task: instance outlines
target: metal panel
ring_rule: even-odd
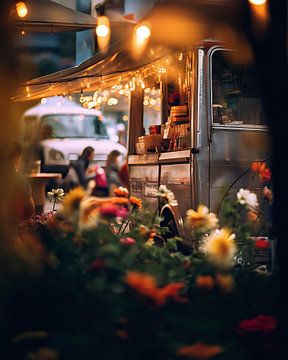
[[[191,180],[190,163],[186,164],[161,165],[161,170],[160,183],[166,185],[175,195],[176,200],[178,201],[178,205],[181,216],[185,219],[187,209],[191,208]]]
[[[223,127],[221,128],[213,128],[213,140],[210,146],[211,162],[210,178],[211,190],[211,208],[215,210],[218,206],[221,197],[220,194],[231,185],[240,176],[239,180],[235,183],[234,188],[247,187],[249,185],[249,173],[241,176],[250,166],[252,161],[263,160],[267,159],[271,155],[270,138],[268,131],[264,131],[264,128],[260,129],[246,127],[236,129]],[[255,184],[257,189],[258,184]]]
[[[131,165],[129,166],[130,180],[130,191],[132,196],[136,196],[142,199],[146,203],[148,207],[154,211],[158,208],[158,201],[157,197],[149,195],[149,193],[147,193],[147,189],[152,189],[150,188],[158,189],[159,185],[159,165],[142,165],[144,166]],[[145,193],[145,188],[146,190],[146,196]]]

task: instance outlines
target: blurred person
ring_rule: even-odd
[[[8,147],[7,172],[7,177],[9,180],[9,186],[7,186],[7,191],[4,203],[6,207],[5,211],[9,219],[18,223],[29,219],[33,215],[35,214],[35,204],[32,195],[32,190],[30,185],[28,181],[24,175],[19,172],[22,166],[22,147],[17,141],[11,140]]]
[[[78,186],[80,186],[86,189],[89,181],[95,178],[95,174],[89,174],[89,166],[94,158],[95,150],[90,146],[86,146],[83,150],[81,154],[76,161],[70,161],[70,167],[68,173],[63,182],[64,187],[66,192],[72,188]]]
[[[114,196],[114,191],[117,187],[122,186],[123,186],[119,173],[120,166],[119,163],[119,158],[121,154],[118,150],[112,150],[108,155],[106,163],[106,169],[105,169],[107,180],[108,189],[108,193],[110,196]]]

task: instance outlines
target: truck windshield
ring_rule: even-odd
[[[42,135],[42,139],[59,138],[102,138],[108,138],[108,137],[104,123],[100,120],[98,116],[91,115],[73,114],[54,114],[52,115],[47,115],[42,118],[41,127]]]

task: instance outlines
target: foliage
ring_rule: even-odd
[[[65,196],[61,210],[35,223],[31,221],[22,228],[13,248],[13,254],[25,271],[17,272],[8,269],[0,284],[1,294],[0,353],[5,355],[4,359],[87,359],[181,359],[185,358],[202,359],[254,359],[274,352],[277,345],[277,323],[274,317],[276,312],[278,287],[276,274],[259,273],[235,263],[228,255],[234,254],[232,230],[237,230],[237,236],[249,236],[230,221],[231,230],[215,230],[219,221],[204,208],[189,214],[188,219],[190,237],[184,240],[179,238],[164,240],[158,213],[152,213],[135,198],[119,197],[104,199],[88,197],[79,189],[75,189]],[[178,244],[201,238],[201,233],[210,245],[205,252],[194,246],[191,255],[184,255],[179,250]],[[236,217],[238,203],[234,211],[231,203],[230,212]],[[194,225],[201,223],[201,231]],[[174,199],[170,191],[168,200]],[[205,234],[208,228],[211,235]]]

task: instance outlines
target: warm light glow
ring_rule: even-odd
[[[151,31],[149,27],[146,25],[143,25],[139,26],[136,30],[136,34],[137,38],[141,41],[147,40],[151,35]]]
[[[98,37],[104,37],[108,36],[110,30],[108,26],[103,24],[104,25],[98,25],[96,28],[96,33]]]
[[[22,18],[26,17],[28,13],[28,9],[25,3],[26,2],[21,1],[16,3],[16,9],[18,17]]]
[[[253,5],[264,5],[266,2],[266,0],[248,0],[250,4],[251,3]]]

